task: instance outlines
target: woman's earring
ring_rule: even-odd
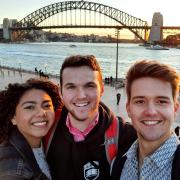
[[[16,122],[14,118],[11,120],[11,121],[13,125],[16,125]]]

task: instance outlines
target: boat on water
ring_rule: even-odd
[[[73,45],[69,45],[69,47],[76,47],[76,45],[72,44]]]
[[[169,50],[169,48],[158,45],[152,45],[148,47],[145,49],[152,50]]]

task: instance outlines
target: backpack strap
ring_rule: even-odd
[[[116,155],[118,151],[118,146],[119,130],[119,123],[117,117],[115,117],[112,121],[112,122],[108,128],[105,133],[105,144],[106,156],[109,163],[110,165],[111,163],[111,162]]]
[[[126,155],[125,155],[121,157],[118,153],[118,156],[114,159],[113,160],[111,166],[111,173],[110,171],[111,176],[111,180],[116,180],[120,179],[120,178],[122,171],[123,168],[126,160],[127,159]]]
[[[180,143],[177,147],[177,149],[176,149],[172,165],[171,178],[173,180],[179,180],[180,179],[180,175],[179,171],[180,167]]]
[[[58,109],[55,113],[55,120],[53,125],[50,129],[47,134],[43,139],[43,143],[44,147],[45,155],[47,155],[51,142],[55,131],[61,116],[61,110],[63,109]]]

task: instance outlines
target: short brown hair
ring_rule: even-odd
[[[90,55],[75,55],[73,56],[67,57],[64,61],[60,70],[60,85],[62,86],[63,81],[62,77],[63,71],[65,68],[74,67],[88,66],[90,68],[94,71],[98,71],[99,75],[100,84],[102,85],[103,81],[102,76],[102,72],[98,63],[95,57],[96,56]]]
[[[126,90],[128,101],[128,102],[130,101],[131,93],[131,89],[132,83],[136,80],[140,78],[147,77],[156,78],[170,83],[172,88],[172,95],[174,100],[176,100],[176,96],[179,91],[180,76],[179,75],[174,68],[164,64],[155,61],[141,60],[143,61],[138,61],[131,66],[127,73],[126,78]]]

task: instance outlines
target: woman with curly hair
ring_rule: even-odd
[[[47,163],[45,160],[45,157],[42,145],[42,139],[47,133],[53,124],[55,117],[55,111],[59,108],[61,104],[61,100],[59,95],[58,88],[56,85],[49,81],[45,81],[36,79],[30,79],[22,84],[17,83],[13,84],[9,84],[7,88],[0,92],[0,179],[13,180],[20,180],[31,179],[42,180],[51,179],[51,177]]]

